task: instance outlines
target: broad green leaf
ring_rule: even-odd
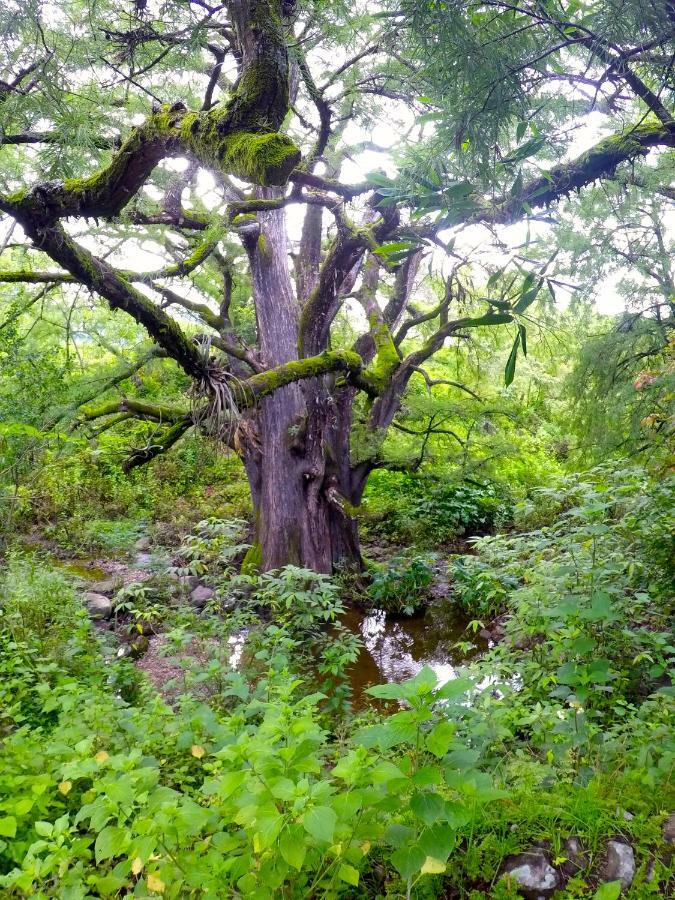
[[[454,828],[447,824],[437,824],[426,830],[420,837],[418,843],[420,847],[427,855],[445,862],[456,845],[456,834]]]
[[[397,870],[405,880],[410,879],[420,871],[426,859],[426,854],[417,846],[402,848],[394,852],[391,857],[391,861]]]
[[[473,767],[480,756],[480,752],[476,750],[468,748],[460,748],[452,751],[448,754],[445,760],[450,768],[465,770]]]
[[[130,836],[126,830],[117,826],[107,826],[97,836],[94,848],[96,863],[121,855],[126,849],[130,841]]]
[[[306,813],[303,820],[303,826],[308,833],[319,842],[332,843],[335,826],[337,822],[337,816],[335,812],[332,808],[324,806],[317,806]]]
[[[454,739],[456,728],[455,724],[446,720],[442,720],[433,728],[426,738],[426,745],[428,750],[438,758],[443,757],[447,752]]]
[[[16,829],[17,823],[14,816],[8,816],[0,818],[0,836],[12,838],[16,836]]]
[[[282,857],[288,864],[299,871],[302,867],[306,854],[305,838],[299,826],[291,826],[283,830],[279,838],[279,850]]]
[[[431,825],[443,815],[445,810],[445,801],[440,795],[429,792],[416,792],[412,797],[410,801],[410,809],[417,817],[427,825]]]
[[[456,700],[464,695],[469,689],[473,687],[473,683],[470,678],[460,677],[448,681],[434,693],[434,700]]]
[[[602,884],[596,891],[593,897],[593,900],[618,900],[621,893],[621,881],[613,881]]]
[[[351,865],[345,863],[340,866],[338,873],[339,879],[353,886],[357,886],[359,882],[359,871]]]

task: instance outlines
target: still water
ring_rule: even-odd
[[[411,618],[389,617],[381,610],[372,610],[365,614],[355,610],[348,611],[342,620],[349,629],[361,637],[363,645],[359,658],[350,671],[354,700],[358,703],[367,687],[387,682],[400,682],[412,677],[425,666],[432,668],[442,684],[457,676],[457,668],[487,647],[487,643],[466,633],[467,620],[443,604],[441,608],[434,604],[424,614]],[[470,640],[475,646],[471,651],[457,646],[457,642]]]

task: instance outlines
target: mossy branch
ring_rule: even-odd
[[[190,411],[160,404],[152,404],[132,398],[122,398],[124,399],[110,401],[95,407],[83,407],[78,418],[80,422],[92,421],[99,418],[120,413],[131,413],[135,418],[146,419],[161,422],[173,423],[192,418]]]
[[[254,375],[242,382],[238,390],[238,404],[240,408],[250,407],[257,401],[286,385],[302,380],[335,372],[360,373],[364,363],[357,353],[347,350],[333,350],[324,352],[313,357],[288,362],[265,372]]]
[[[648,153],[651,149],[661,146],[675,146],[675,128],[658,123],[642,123],[619,134],[606,137],[572,161],[555,166],[525,185],[517,196],[499,201],[470,215],[468,221],[475,222],[488,221],[508,223],[524,216],[533,209],[548,205],[559,200],[564,196],[597,180],[612,177],[618,166]]]
[[[22,220],[26,215],[47,225],[67,216],[112,217],[118,215],[136,194],[161,160],[169,156],[188,155],[207,168],[260,185],[284,185],[300,160],[300,152],[289,137],[279,132],[289,107],[289,70],[286,40],[281,23],[281,0],[249,0],[233,11],[240,45],[243,49],[241,75],[228,103],[200,112],[190,112],[181,104],[165,105],[151,114],[144,123],[134,129],[118,149],[112,153],[109,163],[88,177],[40,184],[4,199],[1,206]]]

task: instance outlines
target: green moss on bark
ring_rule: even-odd
[[[248,402],[267,395],[286,385],[306,378],[315,377],[332,372],[343,371],[350,371],[359,372],[362,366],[362,359],[356,352],[344,350],[325,351],[317,356],[286,363],[266,372],[256,374],[243,383],[243,401],[245,405],[248,396]]]
[[[247,552],[242,562],[241,569],[241,573],[247,575],[255,575],[259,573],[262,567],[262,548],[260,543],[256,541],[251,546]]]

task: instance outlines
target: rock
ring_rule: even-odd
[[[144,654],[149,648],[149,640],[146,636],[140,635],[131,641],[129,645],[132,658],[138,658]]]
[[[600,880],[604,882],[620,881],[622,889],[627,889],[633,881],[636,871],[634,852],[632,846],[619,840],[610,840],[607,845],[606,854],[606,860],[602,870]]]
[[[520,894],[529,900],[545,900],[553,895],[561,886],[561,877],[555,868],[551,865],[546,851],[540,848],[536,848],[518,855],[507,858],[502,877],[507,877],[517,884]]]
[[[586,853],[584,852],[582,844],[578,837],[572,836],[563,841],[563,847],[564,853],[567,858],[561,867],[564,874],[570,878],[588,866],[588,858]]]
[[[111,577],[111,578],[99,581],[91,584],[90,589],[91,592],[108,595],[114,594],[123,586],[124,582],[121,577]]]
[[[189,603],[197,609],[203,609],[206,604],[214,595],[213,589],[200,585],[190,593]]]
[[[199,578],[195,575],[179,575],[175,580],[182,591],[189,593],[193,591],[199,587]]]
[[[111,600],[103,594],[95,592],[87,592],[84,596],[85,603],[91,618],[97,620],[103,620],[108,619],[112,616],[113,609]]]
[[[675,812],[670,814],[670,815],[664,824],[663,831],[663,839],[665,843],[670,845],[675,846]]]
[[[141,552],[151,550],[151,542],[149,537],[145,536],[137,540],[134,546],[136,550]]]

